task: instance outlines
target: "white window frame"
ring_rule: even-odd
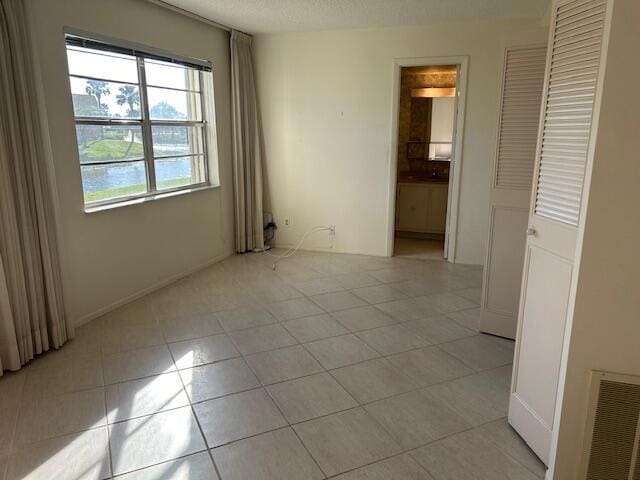
[[[83,32],[65,29],[65,51],[71,44],[69,38],[82,39],[92,44],[102,44],[104,48],[96,48],[89,45],[82,48],[93,49],[98,52],[107,51],[111,48],[113,52],[126,54],[135,58],[138,76],[138,86],[140,98],[141,119],[83,117],[74,115],[74,125],[125,126],[140,126],[142,134],[143,157],[134,159],[97,161],[89,164],[79,162],[79,167],[86,165],[113,165],[144,161],[146,177],[146,192],[91,202],[85,201],[83,188],[83,200],[86,212],[97,211],[108,208],[194,191],[219,186],[217,167],[217,144],[215,136],[215,110],[213,102],[212,68],[210,62],[183,57],[147,47],[141,47],[125,42],[105,38]],[[147,87],[155,87],[147,83],[144,63],[145,59],[173,63],[194,69],[197,73],[199,90],[185,90],[199,96],[200,120],[154,120],[150,118]],[[196,127],[200,129],[202,142],[202,153],[196,153],[155,157],[153,150],[152,127],[175,126]],[[185,157],[203,157],[203,181],[159,190],[156,183],[155,164],[156,159],[184,158]],[[72,74],[67,71],[68,78],[78,78],[110,82],[114,80]],[[211,72],[211,77],[205,78],[204,72]],[[173,88],[162,86],[156,86],[170,90]]]

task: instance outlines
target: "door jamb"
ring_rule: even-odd
[[[393,62],[392,71],[391,138],[389,156],[388,208],[387,217],[387,231],[386,256],[393,257],[394,247],[397,179],[397,156],[399,127],[398,118],[400,98],[401,68],[405,67],[429,65],[458,65],[459,74],[456,83],[457,98],[456,107],[456,120],[454,124],[454,136],[452,159],[450,170],[450,201],[447,207],[447,224],[446,228],[448,240],[444,254],[449,262],[455,263],[456,255],[459,205],[461,186],[462,151],[466,108],[466,98],[468,79],[469,55],[457,55],[459,56],[395,58]]]

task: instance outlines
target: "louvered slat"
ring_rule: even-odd
[[[496,187],[515,189],[532,189],[535,155],[546,58],[546,47],[529,47],[508,49],[506,55],[503,81],[503,85],[495,183]]]
[[[546,79],[547,93],[544,102],[544,119],[540,142],[540,163],[536,185],[535,214],[577,227],[579,215],[597,81],[600,67],[601,47],[606,13],[606,2],[602,0],[573,0],[557,7],[549,72]]]

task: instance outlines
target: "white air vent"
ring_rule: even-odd
[[[546,78],[546,95],[544,103],[544,122],[541,133],[540,164],[538,173],[535,206],[535,214],[566,224],[577,226],[579,217],[583,184],[589,145],[592,117],[599,71],[606,12],[606,0],[574,0],[559,4],[556,8],[556,20],[549,66]]]
[[[593,372],[591,406],[587,434],[584,467],[587,473],[581,477],[590,480],[640,480],[640,377],[625,376],[601,372]]]

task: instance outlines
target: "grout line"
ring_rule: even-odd
[[[218,467],[214,459],[205,434],[199,419],[196,413],[195,408],[186,386],[182,377],[178,371],[178,376],[184,392],[187,398],[192,415],[195,421],[206,448],[206,450],[212,463],[217,476],[220,480],[222,477]],[[173,362],[175,367],[175,358],[172,353],[170,349],[168,349]]]

